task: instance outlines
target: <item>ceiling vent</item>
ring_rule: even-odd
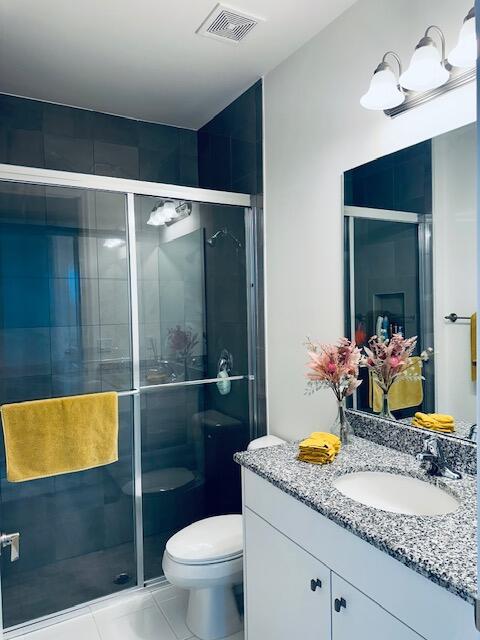
[[[244,39],[245,37],[262,19],[253,17],[221,4],[217,4],[213,10],[204,21],[201,26],[197,29],[196,33],[225,42],[237,43]]]

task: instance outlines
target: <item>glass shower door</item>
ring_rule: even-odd
[[[166,541],[177,531],[198,519],[220,514],[239,513],[241,509],[240,472],[233,460],[234,452],[245,449],[250,437],[250,415],[248,375],[247,255],[245,223],[245,210],[241,207],[163,200],[144,196],[135,198],[136,234],[138,266],[142,448],[142,471],[145,579],[153,579],[162,575],[162,557]]]
[[[0,404],[107,390],[128,391],[132,388],[131,323],[129,299],[126,218],[126,199],[124,195],[90,190],[1,182],[0,187]],[[3,532],[20,532],[20,559],[12,563],[7,549],[1,556],[3,626],[7,628],[78,605],[136,584],[133,499],[128,487],[133,475],[133,400],[128,396],[119,398],[120,427],[118,463],[77,473],[19,483],[9,483],[6,478],[3,438],[0,447],[0,519]]]

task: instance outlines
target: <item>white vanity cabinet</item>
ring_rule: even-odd
[[[248,578],[247,605],[248,637],[252,639],[290,640],[296,638],[303,640],[331,640],[331,607],[330,570],[324,565],[248,509],[245,515],[248,554],[246,558],[246,571]]]
[[[244,529],[245,640],[480,640],[480,636],[475,629],[473,606],[315,511],[247,469],[242,468]]]

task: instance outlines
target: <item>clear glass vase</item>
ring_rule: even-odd
[[[337,402],[338,409],[336,418],[332,426],[331,431],[334,435],[338,436],[343,446],[351,443],[354,432],[346,414],[346,400],[344,399]]]
[[[379,417],[391,420],[396,420],[395,416],[391,413],[390,408],[388,394],[388,390],[387,392],[383,391],[382,394],[382,407],[380,412]]]

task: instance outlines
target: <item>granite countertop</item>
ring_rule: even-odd
[[[444,478],[428,478],[417,460],[412,456],[375,443],[363,438],[355,437],[351,445],[343,448],[333,463],[326,465],[314,465],[296,460],[298,444],[287,444],[236,454],[234,460],[280,489],[419,573],[467,601],[473,604],[477,590],[476,560],[477,556],[476,533],[476,477],[465,474],[461,480],[448,480]],[[392,513],[366,506],[343,495],[331,484],[338,476],[357,471],[384,471],[398,473],[430,481],[450,492],[461,504],[455,513],[437,516],[415,516]]]

